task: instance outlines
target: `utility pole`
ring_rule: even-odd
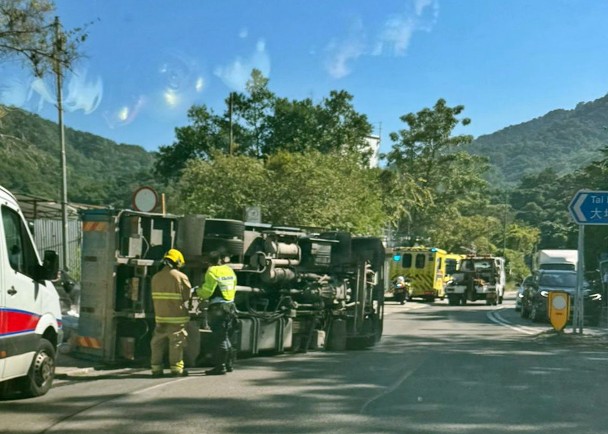
[[[58,118],[60,145],[61,152],[60,156],[61,172],[62,176],[61,189],[62,230],[62,250],[63,270],[68,271],[68,221],[67,208],[68,204],[67,195],[67,166],[66,159],[65,138],[63,120],[62,89],[62,68],[60,58],[63,54],[65,50],[65,39],[62,33],[59,19],[56,15],[54,23],[55,33],[55,43],[53,51],[54,60],[53,69],[56,77]]]
[[[232,156],[233,150],[233,92],[230,92],[229,97],[229,137],[228,154]]]
[[[505,192],[504,212],[503,219],[503,239],[502,254],[505,259],[506,259],[506,249],[507,227],[507,216],[508,204],[508,200],[509,194],[507,189]]]

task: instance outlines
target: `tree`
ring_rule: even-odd
[[[352,95],[345,91],[331,91],[329,97],[324,98],[321,103],[315,105],[311,99],[289,101],[285,99],[277,99],[274,108],[274,114],[269,120],[270,133],[265,153],[270,154],[283,150],[294,152],[305,152],[309,150],[317,150],[323,153],[330,153],[338,150],[357,153],[362,164],[367,165],[371,156],[371,151],[365,139],[372,134],[372,127],[365,115],[356,112],[352,104]]]
[[[324,154],[316,149],[305,153],[278,152],[268,159],[267,167],[269,175],[273,182],[268,191],[270,221],[275,223],[340,229],[365,234],[380,234],[387,222],[388,217],[383,206],[382,193],[379,177],[379,172],[362,167],[359,163],[359,156],[355,153],[332,152]]]
[[[192,214],[202,214],[212,217],[235,219],[242,219],[246,206],[262,205],[262,214],[267,213],[268,209],[264,197],[270,183],[263,161],[252,157],[225,154],[216,152],[210,160],[194,159],[187,163],[177,187],[178,201],[177,211]]]
[[[78,51],[79,44],[85,40],[87,35],[82,27],[59,33],[61,37],[57,38],[57,23],[53,23],[54,3],[49,0],[0,0],[0,57],[7,58],[17,58],[24,61],[31,67],[35,75],[39,77],[51,70],[55,70],[58,66],[62,69],[70,69],[73,63],[80,55]]]
[[[379,171],[363,168],[358,164],[357,156],[334,153],[325,155],[315,150],[305,153],[278,152],[265,160],[239,155],[214,154],[210,161],[193,160],[188,163],[178,184],[179,212],[204,214],[220,218],[241,219],[246,206],[260,206],[264,222],[286,225],[340,229],[367,234],[380,234],[388,219],[384,210],[379,179]]]
[[[229,145],[228,131],[224,127],[226,123],[210,109],[203,105],[199,107],[195,105],[188,110],[188,117],[191,121],[191,125],[175,128],[176,140],[171,146],[160,146],[155,161],[155,173],[166,181],[179,179],[182,171],[186,166],[188,161],[198,159],[208,161],[219,151],[226,150]]]
[[[454,129],[461,123],[464,127],[471,122],[468,118],[458,119],[465,107],[461,105],[449,107],[444,99],[439,99],[432,109],[426,108],[418,112],[404,115],[400,118],[408,128],[389,134],[393,143],[391,151],[385,155],[389,168],[401,173],[406,173],[414,179],[418,187],[427,191],[428,200],[423,204],[411,207],[408,218],[402,220],[399,229],[407,232],[412,238],[433,236],[433,242],[459,243],[451,236],[459,219],[468,214],[460,212],[459,207],[469,207],[479,212],[478,208],[470,207],[471,200],[479,203],[475,195],[485,189],[487,185],[482,177],[488,167],[486,159],[471,155],[458,149],[473,140],[471,135],[452,135]],[[465,244],[471,240],[464,239]]]
[[[236,155],[244,155],[260,158],[265,158],[281,151],[302,152],[317,150],[323,153],[341,152],[350,153],[355,152],[362,164],[367,165],[372,152],[366,141],[372,130],[366,116],[355,111],[352,102],[353,97],[345,91],[331,91],[329,97],[323,99],[320,104],[314,104],[310,98],[300,101],[290,101],[284,98],[278,98],[268,88],[269,80],[262,75],[260,71],[254,69],[247,84],[246,93],[231,93],[225,101],[226,109],[220,116],[205,106],[193,106],[188,113],[190,125],[176,129],[176,140],[172,145],[160,147],[155,166],[156,171],[165,181],[177,179],[189,159],[209,160],[217,149]]]
[[[230,107],[229,118],[232,113],[236,118],[236,122],[240,127],[237,144],[239,148],[242,148],[241,153],[259,158],[267,153],[267,144],[268,138],[271,133],[269,123],[269,121],[273,115],[276,97],[268,88],[269,79],[263,76],[260,70],[253,69],[250,78],[246,85],[247,94],[234,93],[228,98],[233,98],[232,104],[228,101]]]

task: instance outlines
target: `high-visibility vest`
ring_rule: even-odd
[[[204,283],[197,291],[197,295],[204,300],[212,297],[219,296],[225,301],[231,302],[234,301],[236,291],[237,279],[233,270],[227,265],[210,266],[205,275],[205,279]]]
[[[162,270],[155,274],[152,278],[151,284],[152,290],[152,298],[154,306],[156,323],[173,324],[186,324],[189,320],[189,314],[185,304],[190,299],[191,285],[187,276],[181,272],[166,265]]]

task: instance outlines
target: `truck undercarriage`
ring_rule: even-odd
[[[96,210],[83,213],[83,229],[81,307],[78,336],[75,340],[77,352],[110,363],[135,362],[147,359],[154,316],[150,293],[150,277],[160,269],[163,255],[170,248],[178,248],[186,258],[185,272],[195,286],[203,280],[202,256],[212,251],[220,251],[231,260],[229,264],[237,274],[238,284],[235,301],[239,320],[233,340],[241,355],[317,349],[340,350],[373,346],[382,335],[385,290],[388,286],[386,253],[380,238],[354,236],[348,232],[308,230],[194,216],[171,216],[131,211]],[[185,360],[188,365],[205,365],[211,358],[205,304],[194,296],[190,304],[191,317]]]

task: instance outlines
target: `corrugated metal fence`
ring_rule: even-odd
[[[60,259],[60,268],[63,268],[62,220],[38,219],[34,219],[33,224],[34,238],[40,255],[43,256],[45,250],[52,250],[56,251]],[[78,280],[80,273],[81,266],[80,261],[80,256],[82,236],[82,222],[78,219],[68,220],[68,270],[70,275],[74,278]]]

